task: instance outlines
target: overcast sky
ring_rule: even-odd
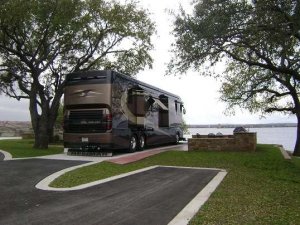
[[[184,118],[188,124],[208,124],[241,123],[265,123],[288,122],[296,122],[295,116],[288,116],[280,114],[269,116],[264,119],[260,119],[259,115],[252,115],[245,111],[238,110],[235,116],[224,116],[225,104],[219,101],[219,95],[218,91],[221,84],[213,78],[199,76],[196,72],[189,71],[185,74],[179,77],[169,76],[165,76],[166,66],[170,58],[169,50],[173,39],[171,34],[172,28],[172,17],[165,11],[168,9],[178,10],[180,4],[187,10],[191,9],[190,5],[187,0],[162,0],[158,2],[151,0],[140,0],[140,4],[151,12],[151,17],[157,26],[157,35],[153,38],[155,50],[152,53],[154,61],[152,70],[147,69],[138,75],[137,79],[158,87],[178,95],[182,98],[187,112]],[[26,121],[30,120],[27,101],[18,102],[17,100],[8,98],[0,95],[0,120],[22,121]],[[222,68],[216,68],[217,71],[222,71]]]

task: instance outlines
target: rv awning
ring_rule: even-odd
[[[168,106],[167,108],[159,99],[154,99],[157,104],[164,110],[168,110]]]

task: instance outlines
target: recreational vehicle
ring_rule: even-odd
[[[147,146],[159,145],[171,143],[177,143],[183,138],[182,123],[182,115],[184,112],[184,107],[180,97],[117,72],[108,70],[102,71],[88,71],[68,74],[66,77],[66,83],[64,95],[64,147],[70,153],[93,152],[100,153],[107,150],[126,149],[132,152],[138,150],[142,150]]]

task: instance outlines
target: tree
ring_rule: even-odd
[[[169,72],[181,73],[192,67],[199,71],[210,63],[212,66],[221,61],[226,63],[226,71],[221,77],[223,84],[220,91],[222,100],[228,103],[228,109],[236,106],[244,108],[254,112],[266,113],[279,112],[295,114],[298,120],[297,139],[293,154],[300,156],[300,106],[299,95],[300,67],[300,0],[258,0],[254,1],[246,0],[234,0],[230,1],[218,0],[199,0],[195,2],[193,14],[189,15],[182,10],[179,15],[175,15],[174,30],[176,41],[173,47],[173,57],[169,64]]]
[[[130,0],[123,4],[114,1],[94,0],[4,0],[0,7],[0,92],[18,100],[29,99],[29,107],[33,129],[35,134],[35,148],[47,148],[49,139],[53,133],[53,126],[56,119],[61,97],[63,93],[65,75],[70,72],[97,69],[114,69],[127,74],[135,74],[146,66],[152,67],[152,59],[148,53],[153,48],[150,38],[154,31],[154,25],[150,20],[147,11],[138,7],[136,3]]]
[[[57,117],[54,125],[55,129],[57,129],[62,130],[63,128],[64,112],[64,107],[63,103],[60,103],[57,114]]]

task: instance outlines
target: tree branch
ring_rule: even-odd
[[[266,109],[265,110],[266,113],[279,112],[290,112],[294,114],[296,113],[295,110],[296,110],[295,107],[278,108],[275,107],[271,107]]]
[[[298,80],[300,81],[300,76],[298,72],[290,69],[277,67],[272,64],[264,64],[257,61],[253,61],[242,58],[231,52],[225,49],[223,49],[223,51],[235,60],[240,62],[243,63],[247,64],[249,66],[255,66],[270,70],[277,73],[292,75]]]
[[[124,50],[109,51],[112,49],[120,42],[122,41],[124,37],[120,36],[122,37],[115,37],[110,46],[108,46],[106,50],[99,55],[101,56],[99,56],[90,63],[89,64],[86,68],[85,66],[85,70],[87,70],[97,63],[97,61],[98,61],[102,58],[108,54],[115,52],[120,52]],[[89,59],[93,57],[95,51],[97,50],[95,46],[95,49],[84,59],[78,64],[76,66],[74,70],[74,71],[78,71],[83,64],[88,62]],[[99,41],[100,43],[100,40]]]

